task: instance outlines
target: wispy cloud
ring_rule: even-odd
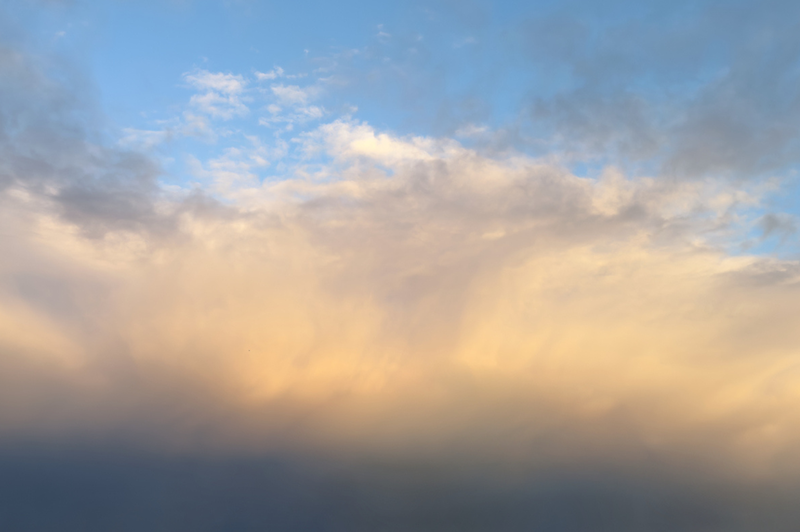
[[[226,120],[236,117],[245,116],[250,110],[245,104],[244,92],[247,82],[242,76],[222,73],[213,73],[203,70],[198,70],[184,74],[184,80],[202,92],[192,96],[190,102],[197,110],[213,117]]]
[[[256,71],[256,77],[258,81],[273,80],[284,76],[284,71],[281,67],[277,66],[275,68],[265,73]]]
[[[314,87],[301,88],[296,85],[284,85],[280,84],[271,86],[271,90],[281,103],[287,104],[302,105],[308,103],[315,95],[318,89]]]

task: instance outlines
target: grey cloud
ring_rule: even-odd
[[[607,15],[588,22],[590,16],[571,2],[568,9],[533,19],[520,29],[528,45],[528,53],[546,85],[549,75],[562,80],[552,96],[537,96],[533,106],[534,127],[544,136],[555,132],[558,146],[613,161],[655,161],[666,173],[694,177],[713,175],[752,177],[783,170],[797,159],[800,136],[798,125],[800,95],[797,88],[800,39],[795,21],[800,13],[795,2],[720,2],[650,3],[625,4],[633,15],[622,16],[612,8]]]
[[[773,173],[783,174],[795,161],[799,150],[798,35],[796,24],[800,11],[794,2],[778,0],[770,2],[708,0],[701,2],[565,2],[532,6],[518,17],[526,20],[496,29],[471,19],[491,20],[493,8],[487,3],[473,3],[462,9],[475,15],[460,17],[462,8],[437,2],[435,22],[423,27],[424,39],[416,40],[416,33],[395,29],[391,41],[336,55],[332,80],[340,82],[335,90],[358,101],[371,100],[403,108],[398,129],[408,131],[422,128],[447,136],[469,124],[491,124],[499,134],[471,140],[475,147],[491,154],[516,149],[539,154],[559,153],[578,164],[598,161],[621,165],[636,172],[690,178],[709,177],[760,178]],[[455,53],[439,41],[473,32],[478,42]],[[531,79],[527,92],[517,95],[509,80],[523,76]],[[519,113],[502,125],[490,123],[499,108],[507,115],[510,107]],[[456,87],[448,81],[460,79]]]
[[[763,231],[761,239],[765,239],[774,236],[778,236],[782,243],[797,232],[797,220],[792,216],[780,213],[769,213],[761,218],[758,222],[758,227]]]
[[[22,532],[58,530],[112,529],[126,531],[212,532],[222,530],[364,531],[371,530],[407,531],[488,530],[507,531],[538,530],[555,532],[581,530],[617,532],[743,532],[755,529],[778,532],[791,531],[800,515],[794,503],[797,486],[729,483],[724,480],[693,482],[671,480],[670,476],[625,475],[606,470],[585,471],[556,470],[515,481],[499,480],[476,469],[450,469],[422,462],[379,462],[363,459],[353,463],[291,457],[175,457],[87,449],[69,451],[7,451],[1,461],[0,526]]]
[[[156,214],[154,205],[159,193],[157,164],[138,153],[111,148],[104,145],[102,130],[102,116],[85,93],[90,92],[88,85],[77,70],[50,57],[27,52],[6,42],[0,52],[0,192],[17,186],[42,201],[52,203],[63,219],[74,224],[87,234],[100,237],[113,229],[167,231],[170,221]]]

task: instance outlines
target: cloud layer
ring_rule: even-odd
[[[47,159],[31,156],[30,128],[8,134],[4,197],[5,263],[3,270],[6,374],[3,430],[10,435],[38,430],[47,433],[130,430],[158,442],[192,442],[195,424],[224,424],[207,432],[208,444],[259,448],[288,437],[311,445],[440,447],[460,442],[469,452],[494,453],[536,461],[537,456],[598,454],[613,456],[630,445],[654,451],[708,453],[754,473],[793,469],[794,430],[796,263],[752,256],[729,256],[723,251],[747,209],[759,203],[759,187],[745,190],[722,181],[678,182],[626,177],[610,167],[600,180],[581,179],[555,164],[522,156],[491,160],[450,140],[396,137],[351,120],[337,120],[303,136],[306,151],[323,154],[330,162],[314,176],[261,184],[231,182],[218,174],[218,200],[197,191],[181,198],[169,196],[154,185],[155,166],[136,154],[97,146],[85,139],[35,137],[46,146]],[[187,427],[140,432],[139,423],[166,424],[165,416],[186,416]],[[274,423],[296,424],[295,428],[274,430]],[[313,412],[296,418],[295,409]],[[532,442],[549,440],[542,450]]]
[[[704,166],[688,180],[657,168],[650,176],[609,164],[595,178],[580,177],[565,166],[563,153],[539,157],[506,150],[492,152],[446,137],[399,135],[344,114],[336,119],[315,102],[323,82],[294,85],[281,67],[254,76],[266,85],[255,90],[246,76],[196,69],[182,79],[197,90],[173,131],[127,131],[128,139],[114,144],[103,137],[103,119],[83,95],[80,75],[14,45],[0,48],[0,404],[0,474],[16,487],[2,489],[0,526],[47,531],[64,522],[123,529],[214,530],[219,527],[367,530],[393,523],[394,529],[693,530],[791,530],[800,470],[798,446],[800,267],[798,261],[742,252],[757,233],[792,235],[793,217],[764,211],[765,198],[787,185],[784,179],[755,179],[756,156],[727,162],[751,176],[708,171],[720,154],[690,141],[702,160],[680,155],[681,164]],[[202,131],[210,143],[227,132],[213,127],[251,114],[255,94],[275,101],[257,112],[263,126],[306,124],[292,139],[269,142],[251,134],[216,158],[190,159],[198,184],[166,187],[155,157],[127,148]],[[103,511],[80,521],[100,494]],[[559,114],[555,99],[536,112]],[[746,140],[767,161],[776,154]],[[757,120],[745,128],[753,134],[766,131]],[[565,136],[584,144],[582,134],[568,129]],[[263,168],[278,168],[272,178],[262,179]],[[582,111],[574,101],[562,109]]]

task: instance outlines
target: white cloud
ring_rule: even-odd
[[[208,189],[218,196],[235,200],[240,194],[251,195],[251,189],[260,187],[261,177],[259,173],[286,156],[288,147],[286,142],[278,139],[268,144],[263,142],[258,136],[245,135],[245,145],[226,148],[221,156],[211,158],[204,163],[194,158],[191,165],[193,175],[205,182]]]
[[[317,85],[311,85],[303,87],[296,85],[275,84],[270,87],[269,94],[274,97],[277,103],[271,103],[265,107],[271,115],[260,117],[258,123],[264,126],[273,127],[280,126],[286,131],[292,131],[295,126],[322,118],[328,113],[323,106],[310,104],[321,95],[322,89]]]
[[[207,117],[186,111],[181,117],[157,122],[161,129],[147,130],[132,128],[123,129],[123,136],[118,142],[121,147],[148,150],[160,144],[182,137],[193,137],[213,142],[224,132],[213,129]]]
[[[358,158],[367,158],[386,165],[392,165],[417,161],[428,161],[437,158],[447,158],[465,151],[457,142],[446,139],[441,140],[423,137],[398,138],[385,133],[378,133],[366,123],[342,119],[330,123],[324,124],[314,131],[303,135],[304,146],[307,152],[316,152],[322,149],[339,158],[347,159]]]
[[[299,108],[299,112],[305,115],[311,119],[318,119],[324,117],[324,109],[318,106],[308,106]]]
[[[479,137],[489,132],[489,128],[484,125],[478,125],[470,123],[466,125],[459,128],[455,133],[455,137]]]
[[[281,103],[289,105],[304,105],[316,98],[319,92],[319,88],[314,86],[306,87],[302,88],[296,85],[273,85],[271,88],[272,93],[276,96]]]
[[[203,70],[198,70],[194,72],[184,74],[184,79],[197,88],[203,90],[213,90],[225,94],[235,94],[240,93],[245,89],[246,82],[241,75],[237,75],[221,73],[213,73]]]
[[[170,132],[166,130],[143,130],[132,128],[125,128],[123,131],[124,135],[119,141],[120,146],[139,149],[150,149],[157,145],[166,141],[170,136]]]
[[[213,73],[203,70],[197,70],[191,73],[184,74],[184,80],[202,92],[192,96],[190,102],[197,110],[212,117],[227,120],[232,118],[245,116],[250,111],[244,102],[245,98],[243,94],[247,83],[243,76],[223,73]]]
[[[277,66],[275,68],[265,73],[256,71],[256,78],[260,81],[269,80],[273,80],[280,77],[284,77],[284,71],[281,67]]]

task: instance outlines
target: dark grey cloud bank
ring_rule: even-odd
[[[656,475],[623,475],[619,471],[564,468],[509,482],[470,468],[449,469],[441,462],[391,462],[384,459],[341,462],[279,458],[169,457],[104,451],[6,452],[0,459],[0,527],[23,532],[96,530],[202,532],[278,530],[317,531],[379,530],[396,531],[564,531],[633,532],[794,530],[800,513],[795,504],[799,487],[770,484],[744,485],[722,480],[692,479],[689,471],[674,471]]]

